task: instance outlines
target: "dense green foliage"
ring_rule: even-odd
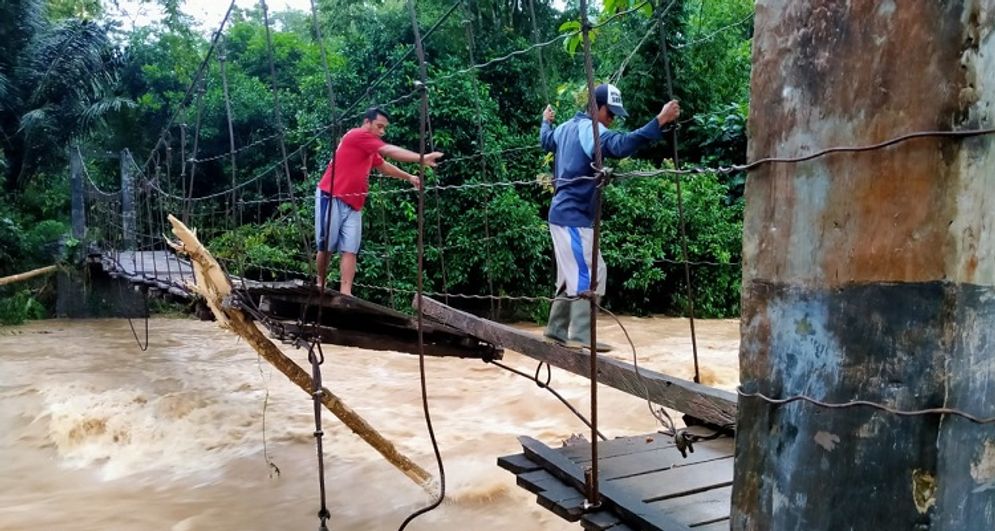
[[[115,190],[120,164],[113,154],[127,147],[157,184],[177,195],[208,196],[244,182],[233,203],[228,195],[192,205],[169,201],[155,206],[187,217],[232,272],[262,279],[312,273],[312,193],[338,137],[368,105],[394,101],[388,142],[418,150],[419,103],[412,92],[418,64],[408,56],[368,94],[365,89],[408,53],[413,33],[405,1],[318,0],[321,43],[316,40],[310,13],[270,13],[275,81],[270,76],[269,51],[262,9],[235,10],[197,89],[190,91],[212,36],[197,30],[172,1],[160,1],[167,15],[152,25],[125,32],[114,23],[112,3],[17,0],[0,6],[0,171],[5,176],[0,205],[0,276],[52,262],[44,246],[65,234],[68,221],[67,155],[70,146],[81,146],[88,172],[98,184]],[[447,152],[447,162],[427,174],[426,183],[448,185],[548,181],[551,164],[536,146],[540,111],[549,101],[564,120],[583,106],[586,94],[582,47],[571,33],[579,24],[575,1],[559,12],[549,0],[534,0],[537,35],[533,35],[528,1],[468,0],[425,40],[430,86],[431,148]],[[661,109],[671,81],[683,110],[678,149],[681,163],[717,166],[744,161],[753,4],[747,0],[680,0],[642,5],[635,0],[612,0],[590,14],[596,28],[592,50],[596,78],[620,85],[631,117],[622,127],[638,127]],[[551,196],[548,186],[529,184],[430,190],[426,195],[425,230],[427,291],[504,295],[550,296],[555,273],[545,216]],[[603,249],[609,268],[608,306],[619,311],[684,313],[687,303],[675,180],[665,176],[618,181],[605,189]],[[738,313],[743,175],[704,173],[681,182],[697,314],[711,317]],[[364,216],[364,245],[358,277],[360,296],[406,306],[416,280],[417,196],[399,181],[374,176]],[[665,141],[632,160],[609,162],[620,170],[647,170],[671,163],[674,146]],[[425,32],[453,4],[448,0],[417,1],[419,25]],[[559,36],[561,41],[482,69],[460,70]],[[332,119],[322,48],[327,54],[338,115],[349,108],[339,127],[324,128]],[[500,308],[506,317],[542,314],[534,304]],[[140,217],[140,232],[151,238],[160,230],[152,216]],[[226,93],[230,102],[234,143],[239,150],[232,166]],[[279,134],[283,129],[290,158],[285,176]],[[281,114],[275,113],[274,82]]]

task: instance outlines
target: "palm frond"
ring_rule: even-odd
[[[94,22],[69,19],[54,25],[36,37],[28,51],[28,60],[23,63],[24,77],[33,86],[33,103],[55,99],[67,94],[78,96],[87,91],[87,85],[100,79],[102,73],[106,72],[113,50],[105,31]]]
[[[24,135],[27,144],[38,135],[45,132],[55,130],[57,123],[55,116],[55,107],[50,104],[32,110],[22,115],[20,119],[18,132]]]
[[[101,123],[104,118],[109,114],[113,112],[118,112],[122,109],[127,108],[134,108],[138,105],[130,99],[117,96],[107,96],[92,103],[84,109],[81,115],[80,129],[84,132],[88,132]]]
[[[0,72],[0,113],[9,110],[11,107],[6,104],[11,95],[12,87],[8,77],[2,72]]]

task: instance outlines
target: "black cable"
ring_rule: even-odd
[[[841,403],[830,403],[818,400],[805,395],[795,395],[780,399],[776,399],[759,392],[745,392],[741,386],[736,388],[739,396],[745,398],[758,398],[772,405],[783,405],[798,401],[806,402],[827,409],[843,409],[859,407],[868,407],[880,410],[897,416],[910,417],[932,415],[949,415],[963,418],[973,423],[983,425],[995,423],[995,416],[989,417],[980,417],[954,408],[930,408],[918,410],[900,410],[878,403],[860,400]]]
[[[427,394],[424,343],[424,309],[423,300],[424,264],[424,241],[425,195],[424,186],[419,186],[418,199],[418,237],[417,302],[420,388],[424,417],[438,468],[440,489],[438,497],[427,506],[417,510],[408,516],[399,527],[399,531],[403,531],[413,520],[437,508],[445,500],[446,486],[445,468],[432,423]],[[428,113],[427,76],[424,51],[413,0],[406,0],[411,19],[414,42],[419,64],[421,100],[420,123],[419,174],[420,182],[424,183],[425,172],[424,159]]]
[[[322,405],[322,399],[324,395],[322,383],[322,377],[320,368],[325,359],[320,342],[314,342],[309,350],[308,357],[312,367],[312,395],[314,411],[315,425],[314,435],[316,442],[318,462],[318,469],[320,496],[320,508],[318,514],[320,522],[319,531],[328,531],[327,522],[331,516],[326,504],[326,496],[325,475],[323,459],[323,452]]]
[[[680,175],[676,175],[675,180],[676,194],[679,218],[679,228],[681,236],[681,246],[684,263],[684,275],[688,304],[688,314],[694,366],[694,383],[701,383],[698,350],[695,329],[694,313],[695,301],[690,267],[688,263],[689,258],[687,230]],[[669,100],[674,100],[673,82],[665,31],[665,21],[663,17],[670,8],[668,7],[661,16],[659,27],[661,52],[663,56]],[[673,164],[676,168],[680,166],[678,147],[677,128],[670,128]],[[664,0],[660,0],[661,7]]]
[[[599,430],[595,429],[590,421],[571,404],[558,392],[550,386],[551,375],[549,363],[541,362],[537,365],[535,374],[530,376],[526,373],[495,360],[484,360],[486,362],[527,379],[532,380],[540,389],[544,389],[548,391],[554,396],[590,429],[596,432],[598,437],[603,440],[608,440]],[[539,374],[544,366],[547,370],[546,380],[542,381],[539,378]]]

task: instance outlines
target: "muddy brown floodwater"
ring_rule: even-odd
[[[318,487],[312,406],[309,397],[232,335],[207,322],[158,318],[150,322],[150,348],[140,352],[126,320],[49,320],[0,329],[0,529],[143,530],[193,531],[317,529]],[[447,472],[447,502],[407,527],[412,530],[579,530],[536,505],[534,496],[515,486],[515,477],[495,466],[496,457],[521,451],[515,436],[528,434],[554,446],[572,434],[589,430],[553,397],[530,381],[479,361],[429,358],[427,362],[430,409]],[[434,475],[436,468],[422,413],[416,355],[328,346],[323,374],[326,386]],[[432,500],[326,411],[324,415],[326,479],[332,530],[396,530],[407,515]],[[692,373],[691,350],[686,319],[623,317],[638,351],[640,366],[689,379]],[[704,383],[732,390],[738,381],[738,320],[696,321]],[[641,399],[604,387],[599,391],[600,428],[608,437],[652,432],[658,427]],[[582,411],[589,411],[588,380],[554,369],[551,385]],[[619,347],[612,355],[626,360],[632,355],[617,324],[600,318],[598,337]],[[531,374],[536,362],[508,351],[504,362]],[[297,363],[306,364],[306,353],[282,347]],[[280,469],[279,476],[272,475],[266,457]]]

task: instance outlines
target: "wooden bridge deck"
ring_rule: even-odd
[[[671,439],[659,434],[614,439],[599,444],[599,482],[602,504],[596,511],[585,510],[584,469],[590,465],[590,443],[585,442],[554,449],[528,437],[520,437],[524,453],[498,458],[498,465],[516,474],[518,485],[537,495],[537,503],[568,521],[577,522],[586,530],[702,530],[713,531],[729,529],[729,521],[733,475],[733,439],[727,438],[697,443],[686,458],[682,457]]]
[[[274,338],[291,342],[318,334],[322,342],[368,349],[418,353],[418,324],[415,318],[404,313],[329,289],[322,292],[312,283],[301,280],[263,282],[232,276],[231,281],[236,291],[229,304],[256,315]],[[166,251],[115,251],[91,254],[90,261],[99,264],[108,275],[136,284],[166,292],[183,299],[192,300],[195,296],[188,286],[196,280],[190,262]],[[490,343],[426,317],[422,326],[426,355],[468,358],[501,359],[502,351]]]

